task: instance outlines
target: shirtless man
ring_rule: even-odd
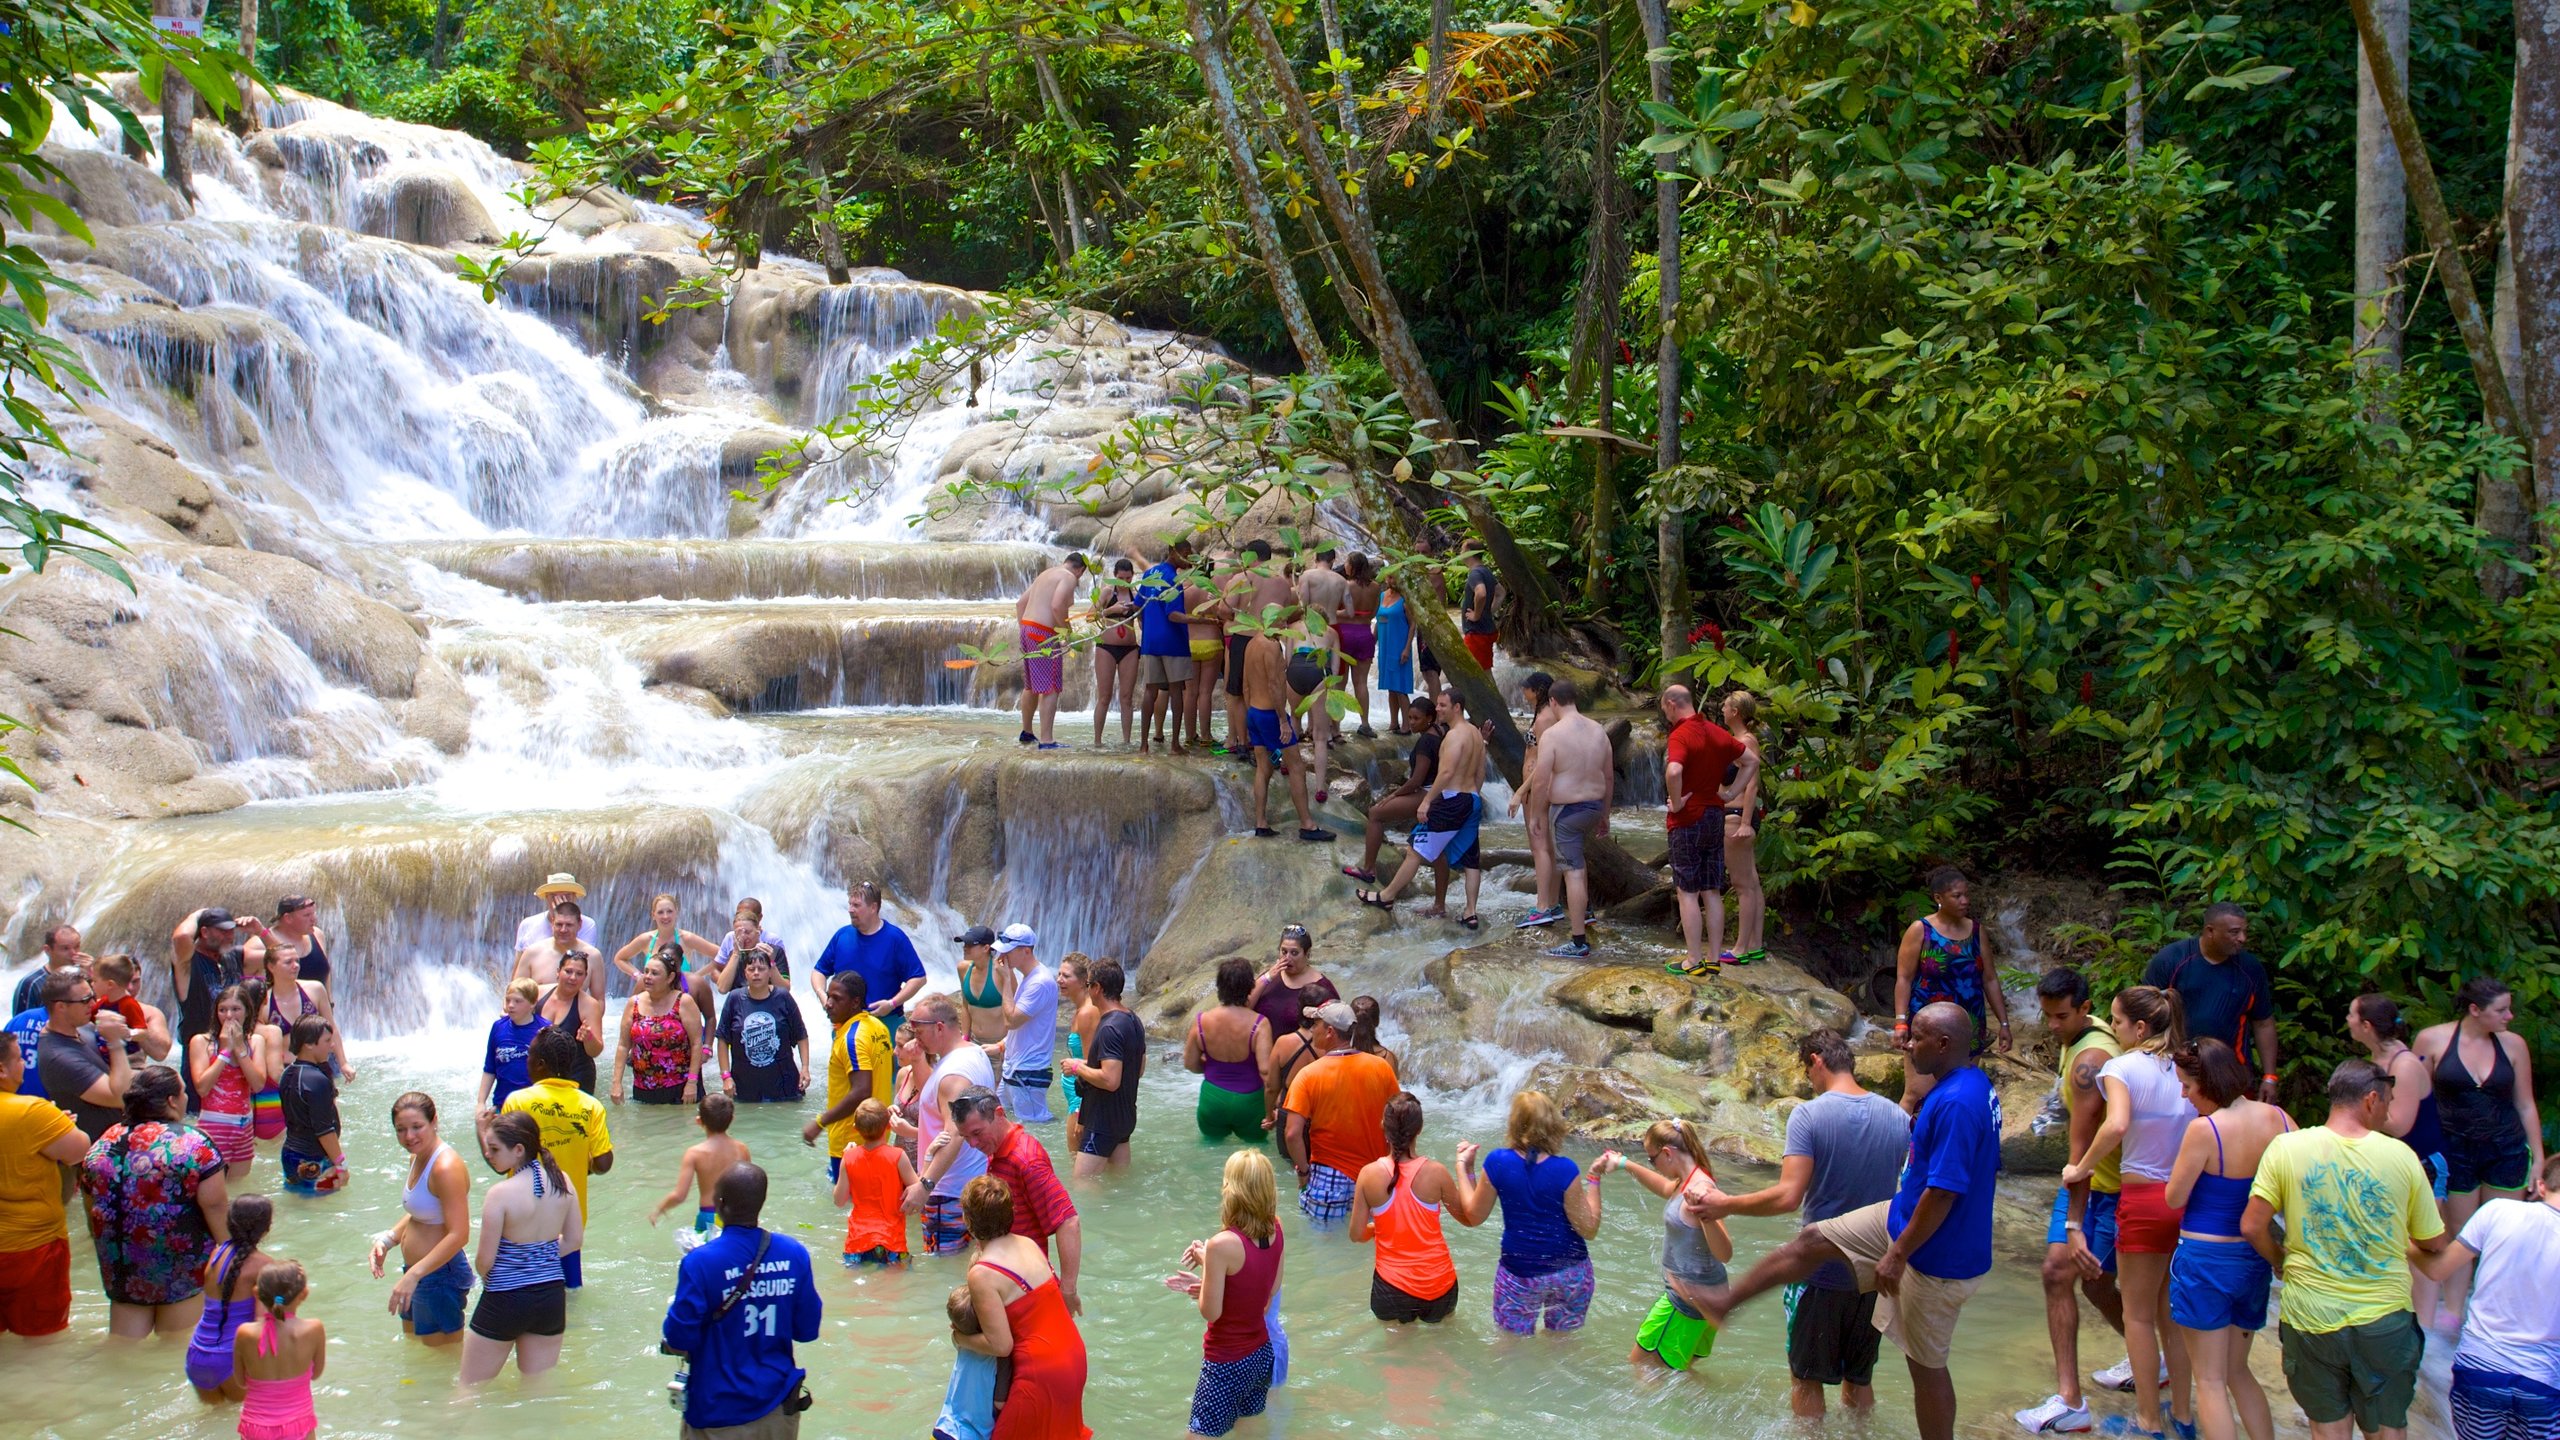
[[[1054,738],[1055,712],[1063,684],[1067,618],[1087,565],[1082,554],[1073,553],[1039,573],[1016,603],[1019,642],[1023,657],[1024,682],[1020,705],[1021,727],[1017,742],[1046,750],[1059,748]],[[1034,734],[1035,709],[1038,729]]]
[[[1246,733],[1254,751],[1255,776],[1252,788],[1252,807],[1256,837],[1270,838],[1278,833],[1267,825],[1267,790],[1274,761],[1281,765],[1299,821],[1298,838],[1305,842],[1323,842],[1335,838],[1332,833],[1315,827],[1309,803],[1305,768],[1298,752],[1299,734],[1289,718],[1290,695],[1280,641],[1267,633],[1251,636],[1244,653],[1245,677]]]
[[[1183,606],[1186,613],[1192,673],[1183,714],[1175,718],[1185,726],[1185,743],[1207,751],[1214,744],[1211,722],[1214,695],[1220,688],[1225,652],[1225,623],[1228,613],[1216,582],[1217,564],[1203,560],[1196,582],[1185,587]]]
[[[1585,931],[1589,895],[1584,845],[1591,835],[1606,835],[1614,792],[1614,751],[1604,726],[1579,711],[1580,689],[1573,680],[1555,681],[1545,713],[1552,718],[1531,757],[1535,791],[1545,807],[1555,862],[1562,872],[1569,938],[1546,952],[1551,958],[1584,958],[1592,954]]]
[[[576,902],[563,900],[550,913],[550,935],[518,952],[510,979],[530,978],[547,988],[555,984],[563,957],[576,952],[587,960],[591,991],[600,995],[606,963],[601,950],[579,938],[584,915]]]
[[[1334,690],[1338,640],[1336,627],[1350,617],[1350,583],[1334,566],[1336,552],[1330,548],[1319,549],[1298,583],[1297,594],[1304,611],[1304,625],[1290,658],[1289,678],[1292,690],[1306,698],[1307,730],[1313,742],[1314,799],[1322,804],[1329,774],[1329,748],[1335,723],[1326,700]]]
[[[1546,798],[1541,793],[1542,773],[1536,762],[1537,746],[1555,718],[1551,700],[1554,678],[1539,670],[1523,678],[1522,697],[1530,705],[1532,718],[1527,731],[1523,783],[1514,795],[1508,812],[1515,817],[1524,814],[1536,880],[1534,908],[1515,925],[1516,930],[1545,926],[1565,918],[1565,907],[1560,901],[1555,856],[1548,823]]]
[[[1435,789],[1396,876],[1384,889],[1355,892],[1362,903],[1390,910],[1427,860],[1441,876],[1453,866],[1463,872],[1467,908],[1459,923],[1472,932],[1482,924],[1476,912],[1482,871],[1479,827],[1483,817],[1481,790],[1487,756],[1484,738],[1466,718],[1463,702],[1454,689],[1443,691],[1438,702],[1438,719],[1447,730],[1441,745]],[[1436,905],[1428,914],[1444,913],[1445,905]]]

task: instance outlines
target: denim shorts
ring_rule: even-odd
[[[2088,1196],[2082,1224],[2085,1243],[2106,1274],[2117,1272],[2117,1219],[2119,1198],[2117,1194],[2092,1190]],[[2069,1190],[2065,1187],[2057,1189],[2045,1243],[2053,1245],[2066,1243]]]
[[[407,1318],[415,1334],[422,1337],[460,1332],[464,1328],[466,1307],[476,1276],[469,1253],[458,1252],[449,1262],[432,1273],[422,1276],[412,1292]]]

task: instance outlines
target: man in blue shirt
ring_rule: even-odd
[[[904,1006],[924,985],[926,974],[918,953],[906,931],[882,917],[882,889],[868,880],[848,887],[848,923],[832,936],[811,971],[811,984],[823,1006],[830,976],[844,969],[862,974],[870,1001],[867,1007],[889,1027],[893,1036],[904,1021]]]
[[[1177,538],[1170,543],[1166,559],[1144,572],[1136,591],[1139,602],[1140,683],[1144,688],[1140,753],[1146,753],[1160,714],[1170,722],[1169,751],[1182,754],[1181,734],[1192,664],[1182,571],[1191,561],[1188,539]]]
[[[805,1370],[795,1365],[794,1343],[814,1343],[820,1336],[823,1309],[806,1248],[794,1238],[758,1228],[768,1180],[760,1167],[743,1163],[729,1169],[715,1184],[714,1207],[723,1225],[715,1237],[684,1256],[662,1331],[665,1348],[689,1356],[682,1440],[792,1440],[798,1434]],[[752,1262],[755,1276],[741,1287]]]
[[[1919,1096],[1908,1159],[1894,1197],[1811,1225],[1755,1265],[1733,1288],[1722,1306],[1708,1305],[1708,1318],[1721,1328],[1733,1308],[1768,1289],[1807,1278],[1826,1263],[1847,1262],[1861,1291],[1880,1291],[1878,1319],[1887,1337],[1904,1351],[1913,1382],[1917,1431],[1923,1440],[1952,1440],[1957,1404],[1948,1358],[1957,1316],[1991,1266],[1994,1191],[2000,1164],[2000,1119],[1996,1095],[1985,1075],[1971,1064],[1972,1019],[1961,1007],[1945,1001],[1924,1007],[1913,1020],[1904,1104]]]

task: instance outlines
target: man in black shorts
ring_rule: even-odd
[[[1668,809],[1669,855],[1687,949],[1686,964],[1674,960],[1663,967],[1670,973],[1699,979],[1720,974],[1720,962],[1706,950],[1709,937],[1721,944],[1725,877],[1723,808],[1747,789],[1760,762],[1736,738],[1700,713],[1685,686],[1671,685],[1661,692],[1660,707],[1668,725],[1665,779]]]
[[[1842,1215],[1893,1196],[1909,1146],[1909,1118],[1898,1103],[1863,1089],[1856,1081],[1853,1054],[1841,1033],[1826,1027],[1809,1033],[1799,1042],[1799,1056],[1815,1096],[1788,1116],[1779,1180],[1765,1189],[1737,1196],[1713,1190],[1687,1203],[1691,1216],[1700,1222],[1738,1215],[1775,1216],[1799,1209],[1806,1224]],[[1825,1413],[1825,1387],[1842,1386],[1842,1403],[1858,1416],[1871,1415],[1876,1401],[1871,1383],[1881,1336],[1874,1322],[1876,1292],[1860,1292],[1848,1267],[1835,1262],[1785,1290],[1792,1413],[1815,1420]]]
[[[1079,1179],[1127,1166],[1137,1118],[1137,1093],[1145,1065],[1147,1040],[1143,1024],[1122,1004],[1126,972],[1117,961],[1107,958],[1094,961],[1088,972],[1088,994],[1100,1012],[1091,1048],[1083,1059],[1067,1058],[1061,1068],[1079,1083],[1081,1136],[1072,1170]]]

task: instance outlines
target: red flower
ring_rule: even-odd
[[[1703,628],[1707,631],[1712,640],[1716,650],[1721,654],[1725,649],[1725,635],[1721,628],[1712,622],[1708,622]]]
[[[2080,683],[2080,699],[2083,706],[2094,705],[2094,673],[2084,670]]]
[[[1982,579],[1977,573],[1969,576],[1971,589],[1974,594],[1978,595],[1982,588]]]
[[[1617,343],[1621,363],[1630,364],[1634,362],[1634,353],[1628,343],[1621,338]]]
[[[1951,670],[1957,666],[1959,660],[1960,650],[1957,633],[1951,628],[1947,633],[1947,639],[1948,643],[1947,654],[1948,663]]]

